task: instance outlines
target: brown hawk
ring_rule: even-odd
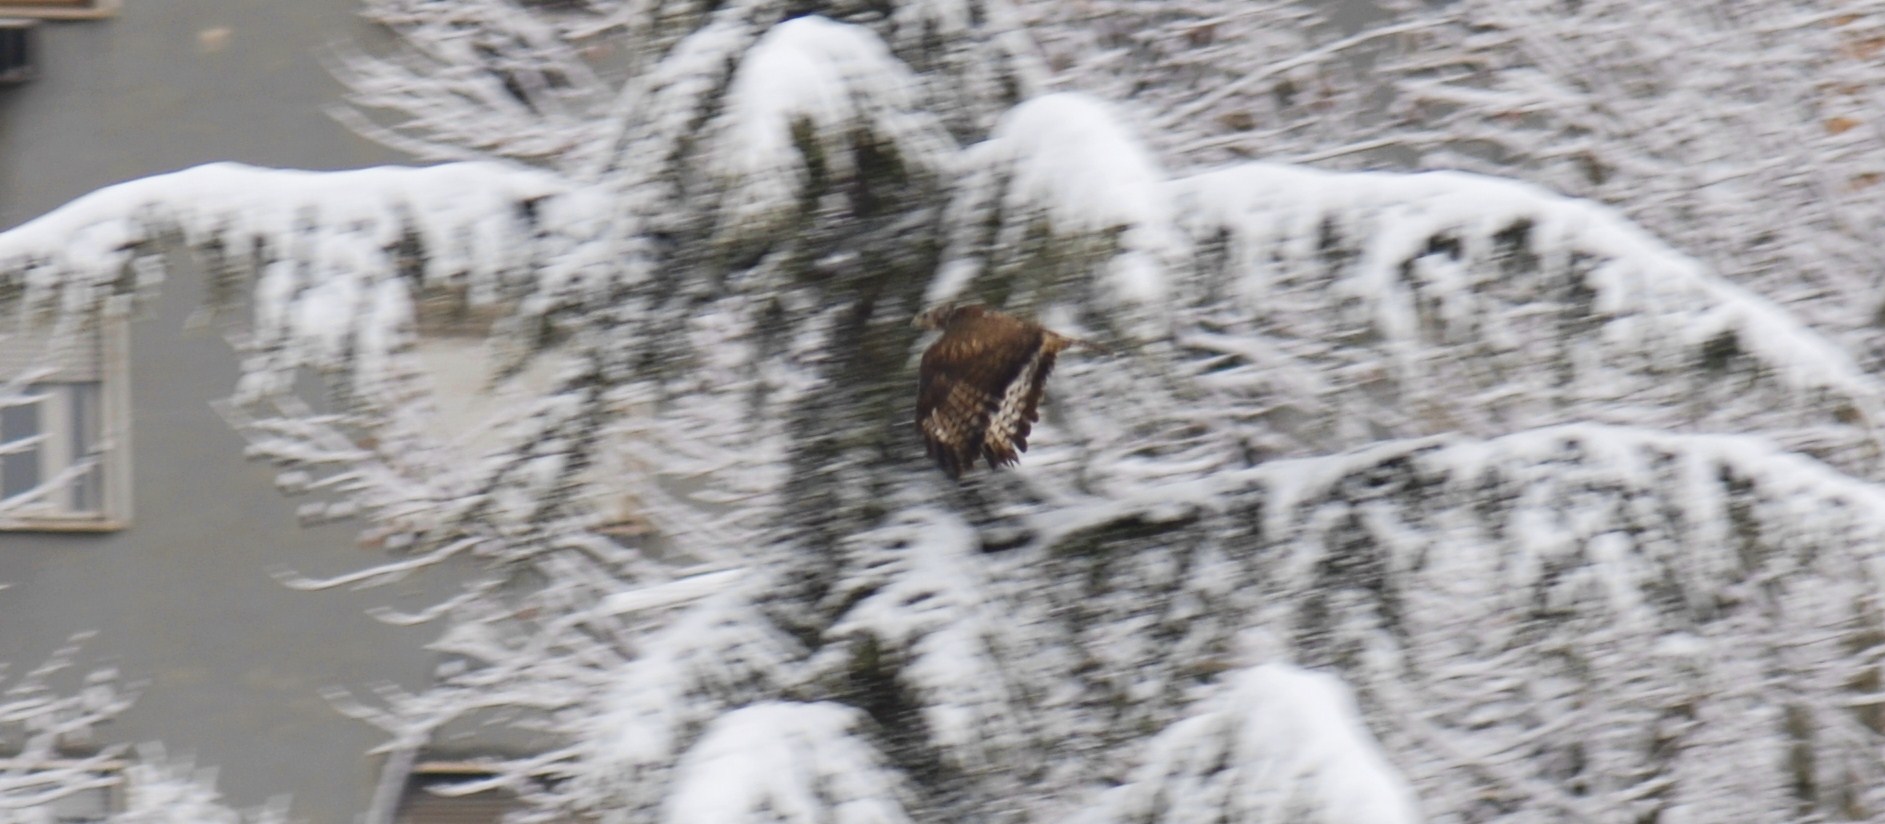
[[[1047,379],[1060,352],[1074,345],[1106,352],[1096,344],[1055,333],[1035,323],[978,304],[962,305],[945,304],[916,316],[912,325],[944,333],[925,351],[920,363],[916,424],[927,445],[928,454],[951,478],[958,478],[981,455],[992,470],[1015,464],[1039,415],[1038,408]]]

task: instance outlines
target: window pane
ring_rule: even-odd
[[[93,465],[36,501],[33,508],[52,514],[81,514],[102,512],[104,506],[103,435],[103,396],[100,382],[34,384],[28,391],[40,397],[40,401],[0,409],[0,443],[9,443],[40,434],[46,438],[31,448],[0,458],[0,496],[12,496],[27,492],[86,461]]]
[[[41,482],[40,465],[40,446],[0,456],[0,497],[9,497],[31,490]],[[39,433],[39,403],[29,403],[0,408],[0,444],[10,444]]]
[[[91,459],[95,464],[74,482],[69,494],[70,508],[76,511],[95,512],[103,509],[103,485],[101,409],[101,385],[97,382],[70,384],[65,387],[69,393],[68,407],[71,421],[71,442],[70,453],[75,461]]]

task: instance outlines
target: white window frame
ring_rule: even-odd
[[[80,20],[115,17],[121,8],[121,0],[43,0],[29,3],[24,0],[0,0],[0,17],[58,20]]]
[[[108,316],[100,319],[99,412],[101,458],[98,470],[103,488],[98,510],[72,510],[55,504],[0,516],[0,532],[104,532],[124,529],[130,524],[132,509],[131,435],[128,362],[129,323],[124,316]],[[42,441],[40,478],[47,478],[70,465],[71,415],[61,394],[49,394],[40,404],[41,433],[48,436]],[[42,383],[59,383],[56,371],[44,377]]]

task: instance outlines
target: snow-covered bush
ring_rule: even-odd
[[[196,768],[190,760],[169,757],[160,746],[146,745],[138,748],[137,758],[123,769],[124,804],[109,817],[110,824],[286,824],[290,821],[282,799],[256,810],[238,811],[226,805],[214,787],[215,770]]]
[[[33,670],[11,678],[2,665],[0,670],[0,752],[0,823],[37,824],[50,821],[50,806],[79,795],[100,792],[119,783],[110,766],[119,748],[94,749],[94,727],[121,713],[131,702],[115,671],[103,668],[78,678],[76,688],[68,692],[58,688],[70,678],[60,675],[71,668],[82,635]]]

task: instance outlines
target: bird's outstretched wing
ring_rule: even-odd
[[[920,365],[916,421],[931,458],[954,479],[972,466],[980,454],[992,468],[1014,464],[1038,415],[1038,405],[1054,357],[1043,357],[1046,335],[1037,327],[992,322],[953,325],[925,352]]]
[[[1044,393],[1045,383],[1055,364],[1058,349],[1045,345],[1036,345],[1032,356],[1026,359],[1014,378],[1008,383],[984,433],[982,453],[990,468],[1000,468],[1018,463],[1019,453],[1027,451],[1027,438],[1039,417],[1039,405]]]

